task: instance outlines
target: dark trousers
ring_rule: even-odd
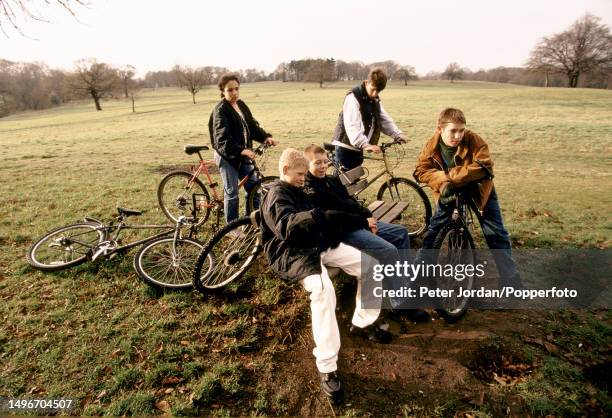
[[[501,286],[512,286],[516,287],[521,283],[519,273],[511,253],[511,244],[509,234],[503,224],[503,220],[497,196],[495,190],[493,190],[483,210],[481,226],[485,239],[489,248],[496,251],[492,251],[500,277]],[[422,249],[432,249],[434,244],[435,239],[442,227],[450,220],[454,207],[454,202],[447,205],[438,204],[435,214],[432,217],[427,231],[423,238]]]
[[[363,162],[363,151],[354,151],[340,146],[336,146],[335,151],[336,161],[343,167],[348,170],[360,166]]]

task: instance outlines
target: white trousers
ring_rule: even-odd
[[[313,352],[319,372],[328,373],[335,371],[340,347],[340,332],[335,314],[336,300],[335,289],[325,266],[338,267],[348,274],[356,277],[358,281],[356,297],[356,307],[352,319],[352,324],[362,328],[374,323],[379,316],[381,298],[373,299],[374,305],[379,301],[379,307],[366,309],[362,308],[361,290],[362,286],[361,269],[361,252],[355,248],[342,243],[336,248],[327,250],[321,254],[322,273],[308,276],[301,281],[303,286],[310,294],[310,303],[312,322],[312,329],[315,346]],[[368,306],[373,306],[369,299]]]

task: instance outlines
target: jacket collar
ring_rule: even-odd
[[[441,163],[442,159],[438,147],[439,142],[441,139],[441,134],[436,131],[429,141],[427,145],[427,154],[441,165],[444,165]],[[471,136],[471,132],[468,130],[466,130],[464,137],[460,144],[458,146],[456,156],[463,160],[465,159],[469,151],[469,143]]]

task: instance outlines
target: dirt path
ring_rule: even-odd
[[[309,324],[302,332],[300,336],[290,349],[277,358],[274,378],[273,391],[287,403],[285,413],[310,416],[355,414],[390,415],[429,415],[433,413],[443,415],[454,412],[470,411],[482,405],[492,397],[490,384],[473,376],[479,372],[478,368],[491,360],[483,358],[482,343],[493,336],[520,339],[520,335],[531,335],[534,331],[532,323],[539,313],[523,311],[471,311],[460,323],[449,325],[434,315],[432,321],[420,324],[388,319],[389,330],[396,336],[391,344],[379,345],[348,334],[350,318],[346,300],[338,312],[338,319],[340,324],[342,345],[338,367],[345,389],[345,399],[343,404],[333,407],[320,392],[318,376],[312,354],[313,343]],[[520,403],[517,399],[516,406],[520,412]]]

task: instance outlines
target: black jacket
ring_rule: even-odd
[[[284,279],[290,282],[295,282],[313,274],[321,274],[321,252],[338,246],[341,237],[352,230],[359,229],[359,216],[345,212],[330,210],[325,211],[311,206],[301,188],[291,186],[285,182],[277,179],[265,196],[261,205],[262,221],[262,238],[267,259],[272,269]]]
[[[237,101],[238,106],[244,116],[246,122],[246,126],[244,125],[241,117],[233,108],[230,103],[223,98],[215,107],[210,115],[208,127],[212,145],[215,150],[234,167],[238,168],[242,160],[241,151],[247,148],[252,148],[252,140],[263,142],[272,135],[260,127],[258,122],[254,119],[250,110],[242,100]],[[247,140],[245,141],[244,129],[247,129]]]
[[[358,215],[362,218],[359,227],[369,229],[367,218],[372,217],[372,213],[364,207],[353,197],[348,194],[348,192],[337,176],[327,176],[323,178],[317,178],[309,172],[306,175],[304,192],[312,206],[320,208],[324,210],[336,210]]]

